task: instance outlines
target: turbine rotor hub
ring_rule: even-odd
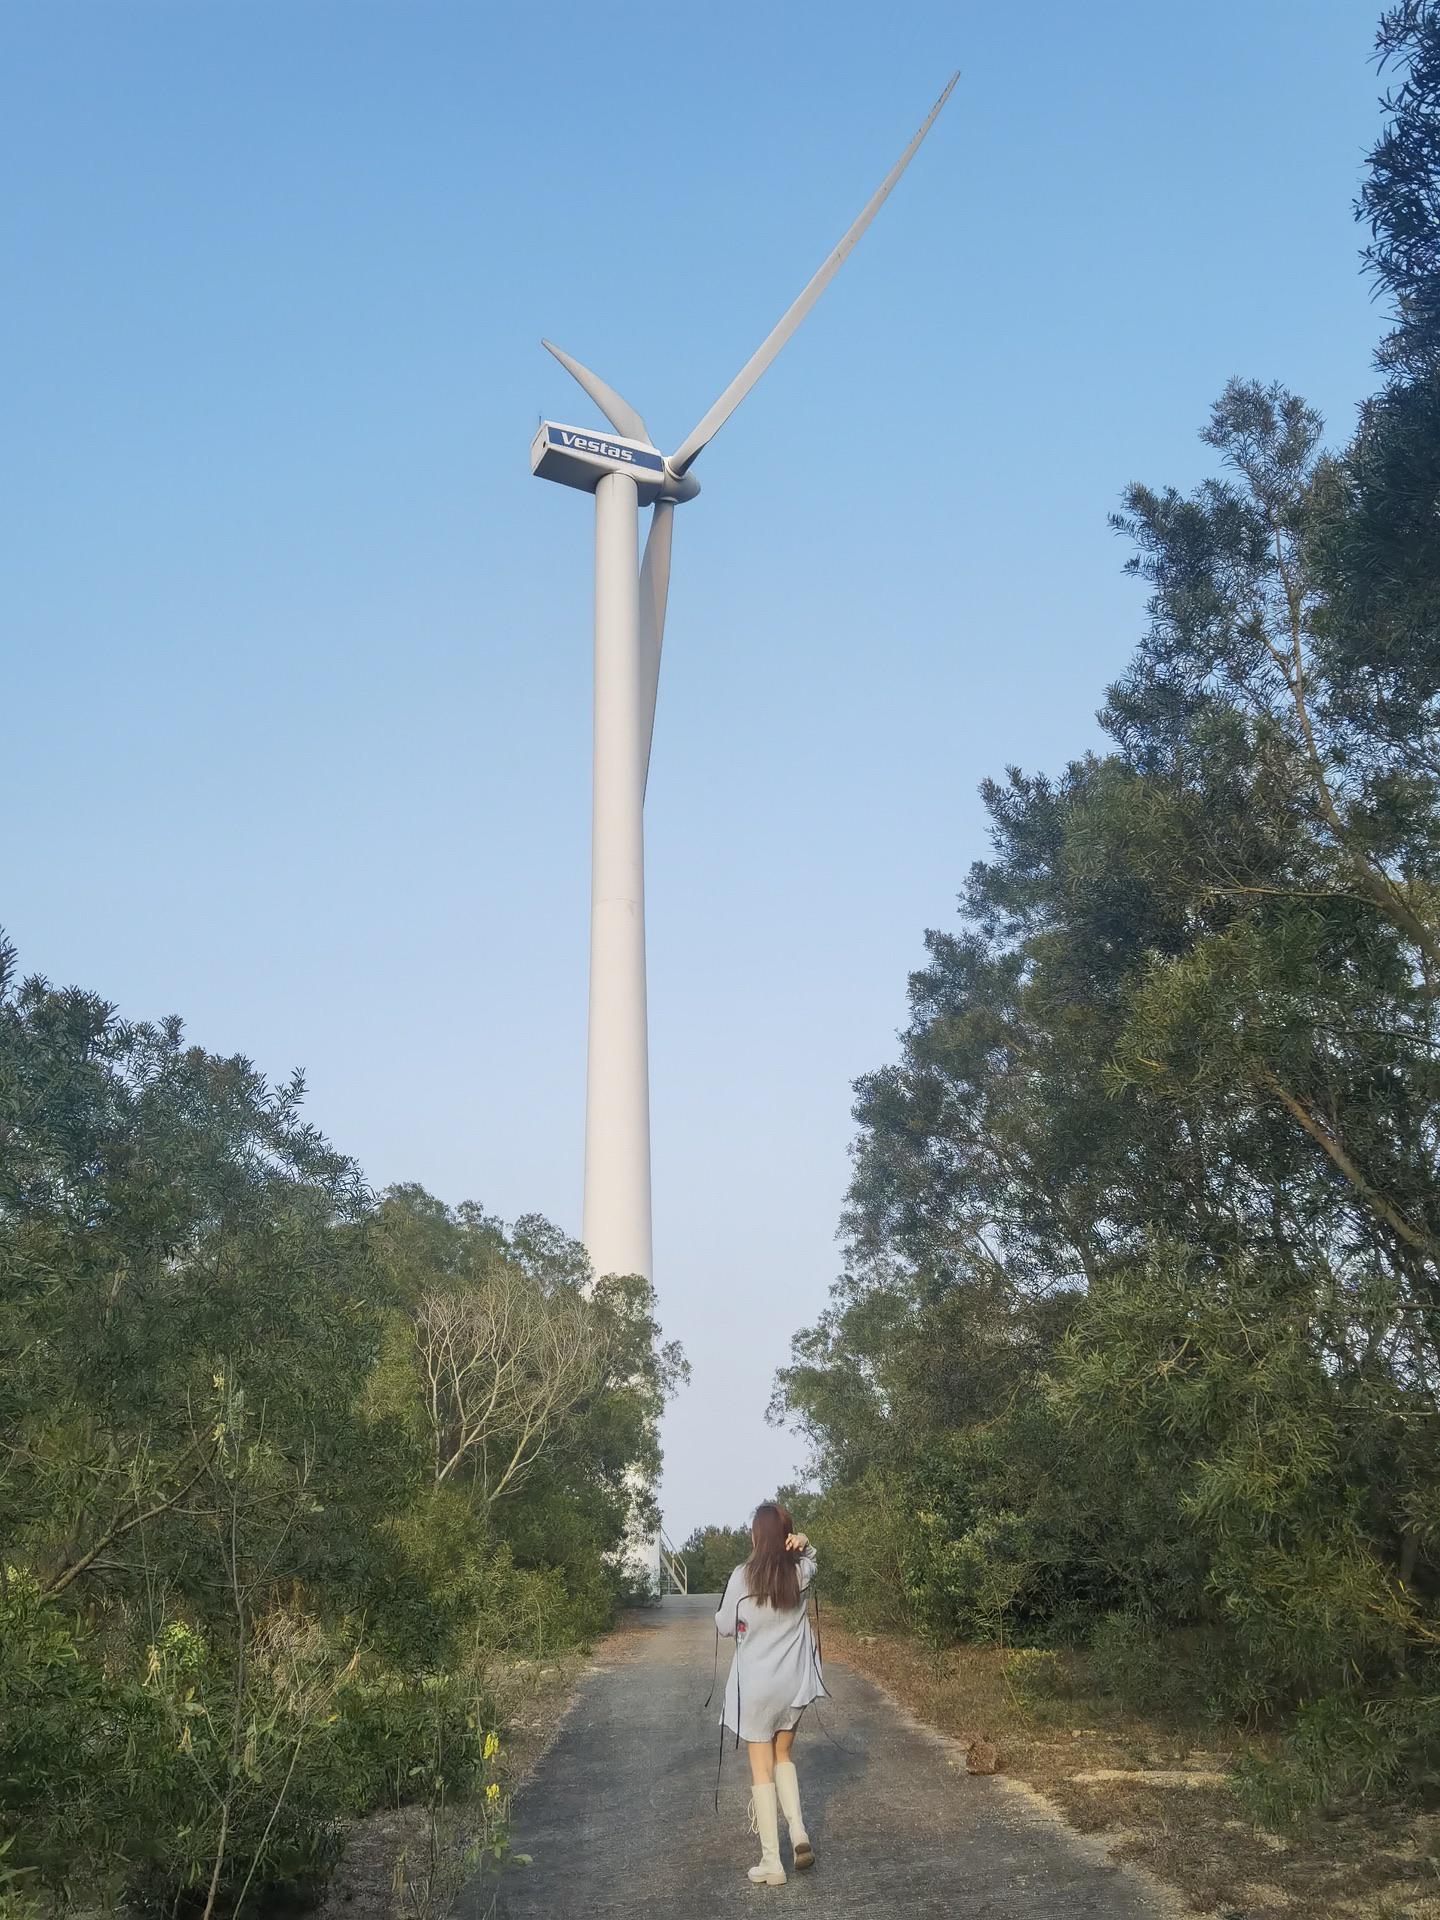
[[[670,504],[677,504],[693,499],[700,492],[700,483],[690,474],[676,474],[667,458],[664,463],[664,478],[658,498]]]

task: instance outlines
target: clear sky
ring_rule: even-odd
[[[739,1517],[795,1469],[800,1443],[763,1424],[770,1379],[835,1274],[854,1076],[891,1057],[924,927],[950,923],[967,865],[986,848],[976,783],[1010,762],[1051,769],[1098,738],[1092,713],[1138,636],[1143,610],[1105,516],[1129,479],[1190,485],[1208,468],[1195,432],[1229,374],[1285,379],[1347,432],[1382,322],[1360,277],[1351,202],[1379,116],[1370,48],[1379,0],[1099,0],[1014,7],[735,0],[709,7],[420,0],[12,0],[0,5],[0,532],[5,671],[1,917],[29,968],[103,991],[135,1017],[182,1013],[197,1041],[309,1076],[311,1114],[370,1174],[579,1228],[589,844],[591,510],[582,496],[531,480],[527,450],[538,414],[599,424],[538,338],[550,335],[623,391],[669,447],[698,419],[858,211],[957,65],[963,80],[900,187],[804,328],[701,460],[702,498],[681,510],[647,819],[657,1280],[664,1326],[689,1349],[695,1378],[665,1423],[667,1525]]]

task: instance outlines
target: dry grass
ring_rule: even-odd
[[[1131,1863],[1177,1891],[1194,1912],[1234,1920],[1440,1920],[1440,1817],[1345,1817],[1279,1836],[1253,1826],[1227,1780],[1250,1736],[1218,1737],[1216,1730],[1137,1717],[1088,1692],[1083,1662],[1060,1655],[1046,1660],[1048,1687],[1037,1689],[1026,1658],[995,1649],[932,1650],[897,1636],[858,1634],[826,1622],[826,1651],[880,1683],[914,1715],[967,1744],[976,1739],[995,1743],[1004,1773],[1044,1796],[1076,1830],[1102,1838],[1113,1858]]]

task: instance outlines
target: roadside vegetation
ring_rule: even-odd
[[[750,1544],[748,1526],[731,1527],[697,1527],[680,1549],[686,1567],[688,1591],[697,1594],[723,1594],[731,1572],[749,1558]]]
[[[1440,1811],[1369,1797],[1337,1802],[1320,1815],[1295,1823],[1258,1819],[1243,1790],[1247,1769],[1273,1755],[1284,1733],[1214,1715],[1203,1702],[1183,1701],[1152,1673],[1115,1672],[1113,1649],[1041,1648],[970,1643],[942,1646],[910,1634],[841,1626],[828,1614],[825,1652],[879,1682],[915,1716],[953,1737],[950,1766],[960,1795],[975,1789],[964,1774],[998,1769],[1004,1788],[1038,1795],[1076,1831],[1091,1837],[1108,1860],[1133,1865],[1180,1896],[1184,1909],[1219,1920],[1435,1920]],[[846,1680],[841,1676],[829,1723],[844,1740]]]
[[[321,1892],[353,1823],[374,1808],[410,1805],[424,1816],[397,1878],[397,1912],[441,1912],[440,1889],[507,1857],[505,1725],[519,1672],[604,1630],[627,1591],[616,1553],[632,1513],[651,1518],[658,1412],[684,1361],[658,1338],[647,1282],[591,1276],[583,1251],[537,1216],[506,1225],[473,1205],[452,1209],[413,1185],[372,1195],[356,1166],[303,1119],[299,1080],[275,1088],[244,1058],[220,1058],[188,1043],[178,1022],[133,1024],[93,994],[20,977],[7,947],[0,973],[0,1915],[274,1915],[298,1909]]]
[[[1148,597],[1148,621],[1127,674],[1107,692],[1099,719],[1109,743],[1048,776],[1012,768],[984,786],[994,851],[968,874],[956,927],[928,933],[897,1060],[858,1082],[853,1180],[842,1230],[846,1264],[824,1316],[797,1335],[772,1410],[809,1439],[817,1491],[803,1511],[822,1548],[826,1592],[860,1631],[890,1633],[952,1665],[960,1649],[1004,1651],[1017,1673],[1068,1674],[1084,1693],[1223,1749],[1232,1813],[1284,1834],[1356,1811],[1422,1813],[1440,1793],[1440,639],[1440,6],[1420,0],[1385,15],[1378,43],[1394,91],[1361,191],[1367,267],[1394,323],[1378,354],[1381,383],[1348,443],[1328,450],[1315,411],[1281,385],[1232,380],[1204,425],[1214,473],[1194,494],[1134,484],[1113,522]]]

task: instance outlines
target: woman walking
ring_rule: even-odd
[[[778,1810],[784,1810],[796,1870],[812,1867],[815,1855],[804,1826],[792,1749],[800,1719],[807,1705],[825,1692],[805,1595],[816,1569],[816,1556],[805,1535],[794,1532],[791,1513],[772,1501],[757,1507],[751,1527],[752,1551],[749,1560],[732,1573],[715,1620],[720,1634],[736,1642],[726,1689],[721,1724],[747,1743],[752,1783],[752,1808],[762,1847],[761,1861],[748,1872],[756,1884],[783,1885],[786,1878],[779,1851]]]

